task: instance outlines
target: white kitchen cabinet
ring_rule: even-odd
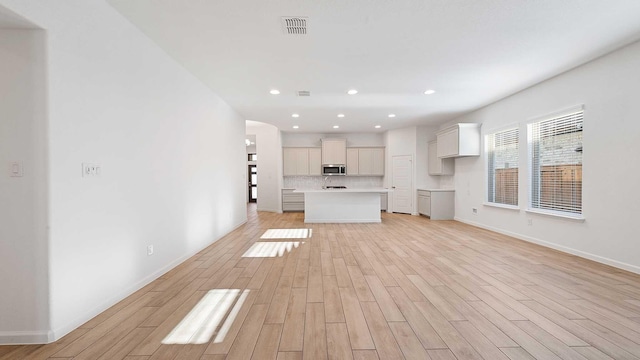
[[[374,176],[384,176],[384,148],[378,147],[373,147],[371,148],[351,148],[347,149],[347,175]]]
[[[322,164],[326,164],[341,165],[346,164],[346,139],[322,139]]]
[[[347,154],[346,171],[348,176],[353,175],[358,175],[359,173],[359,149],[357,148],[348,148],[347,150]]]
[[[308,148],[309,156],[309,175],[316,176],[320,176],[322,171],[321,148]]]
[[[437,141],[434,140],[428,143],[428,171],[429,175],[454,175],[454,158],[439,158],[437,155]]]
[[[321,171],[320,150],[319,148],[283,148],[283,176],[310,175],[320,175]]]
[[[431,203],[430,192],[424,192],[419,190],[418,193],[418,211],[419,213],[427,216],[431,216],[431,210],[430,212]]]
[[[387,211],[388,205],[388,193],[381,193],[380,196],[380,205],[381,211]]]
[[[480,130],[481,124],[469,123],[459,123],[442,130],[437,133],[437,157],[441,158],[445,158],[469,156],[480,156]]]
[[[282,208],[283,212],[288,211],[304,211],[304,193],[293,193],[294,189],[282,189]]]
[[[454,190],[442,190],[440,189],[434,190],[418,189],[418,213],[429,216],[431,220],[452,220],[454,217],[454,211],[455,195]]]

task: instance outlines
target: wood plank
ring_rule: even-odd
[[[405,359],[416,360],[427,360],[431,359],[411,328],[411,326],[406,322],[390,322],[389,326],[397,342],[400,347]]]
[[[375,349],[375,346],[365,319],[361,306],[354,289],[350,288],[340,288],[340,293],[345,316],[346,323],[351,343],[352,349]]]
[[[447,346],[427,320],[414,304],[400,288],[392,287],[388,289],[392,297],[398,306],[403,315],[426,350],[447,348]]]
[[[405,359],[387,323],[381,310],[376,302],[362,302],[361,306],[376,348],[379,357],[383,359]]]
[[[430,302],[419,302],[414,304],[431,324],[440,337],[459,360],[478,360],[482,358],[472,346],[468,342],[447,320]]]
[[[280,278],[269,308],[265,321],[265,323],[270,324],[276,323],[280,324],[284,323],[293,281],[293,277],[288,276],[284,276]]]
[[[252,307],[257,295],[256,291],[249,290],[249,292],[243,304],[235,304],[231,312],[227,317],[221,328],[216,334],[213,340],[205,350],[205,354],[213,355],[220,354],[227,354],[235,340],[248,314]]]
[[[373,294],[370,290],[365,278],[363,272],[360,267],[354,266],[347,266],[347,268],[357,296],[360,301],[375,301],[375,298]]]
[[[459,333],[463,336],[466,341],[468,341],[481,356],[486,359],[504,360],[508,360],[508,357],[476,328],[468,321],[456,321],[451,323]]]
[[[252,355],[259,336],[268,310],[268,304],[254,304],[251,308],[239,332],[236,337],[234,342],[230,349],[226,359],[230,360],[239,359],[250,359]]]
[[[307,302],[307,308],[305,316],[304,341],[303,359],[314,360],[328,359],[327,348],[327,339],[324,314],[324,308],[322,303]]]
[[[292,288],[287,310],[285,316],[284,326],[280,342],[279,351],[291,352],[292,351],[303,351],[303,345],[306,307],[306,288]]]
[[[259,360],[266,359],[276,359],[278,355],[278,347],[282,330],[282,324],[264,324],[257,341],[255,348],[253,352],[252,359]]]
[[[405,320],[401,312],[396,305],[391,296],[384,285],[380,279],[376,276],[367,275],[365,278],[369,286],[387,321],[405,321]]]
[[[379,358],[376,350],[353,350],[353,356],[354,360],[378,360],[381,358]]]
[[[325,312],[325,319],[327,323],[340,322],[345,322],[345,319],[339,289],[337,282],[336,276],[323,276],[323,292]]]
[[[346,360],[353,359],[353,356],[347,328],[345,323],[327,323],[326,326],[327,339],[328,359],[331,360]]]
[[[307,302],[324,302],[323,293],[323,282],[322,271],[321,267],[311,266],[309,269],[309,276],[307,292]]]

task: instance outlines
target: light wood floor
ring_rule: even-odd
[[[36,346],[0,346],[0,359],[222,359],[464,359],[640,359],[640,276],[452,221],[431,221],[427,218],[383,213],[383,223],[367,225],[341,224],[305,225],[301,213],[278,214],[249,212],[248,223],[55,343]],[[300,242],[280,257],[242,257],[255,242]],[[311,239],[259,239],[268,228],[309,228],[313,230]],[[233,309],[217,315],[201,309],[216,291],[235,289],[228,308],[218,304],[215,309]],[[200,344],[175,344],[185,340]]]

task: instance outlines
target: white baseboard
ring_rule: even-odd
[[[5,331],[0,333],[0,345],[21,345],[40,344],[49,343],[53,341],[53,333],[50,331]]]
[[[474,226],[489,230],[525,241],[536,244],[556,250],[590,260],[617,268],[635,273],[640,275],[640,267],[586,252],[546,241],[537,238],[531,237],[497,228],[455,217],[454,220]]]
[[[34,343],[50,343],[58,340],[99,314],[103,312],[120,301],[134,293],[174,268],[222,238],[247,223],[247,221],[246,219],[235,226],[225,234],[220,236],[211,242],[199,248],[181,256],[124,290],[119,292],[101,304],[65,325],[49,332],[50,334],[48,341],[42,342],[31,342]]]

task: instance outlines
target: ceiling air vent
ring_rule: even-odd
[[[282,17],[282,22],[283,30],[284,34],[293,35],[306,35],[307,33],[308,17]]]
[[[297,95],[300,97],[306,97],[310,96],[310,91],[306,90],[299,90],[301,91],[297,91]]]

